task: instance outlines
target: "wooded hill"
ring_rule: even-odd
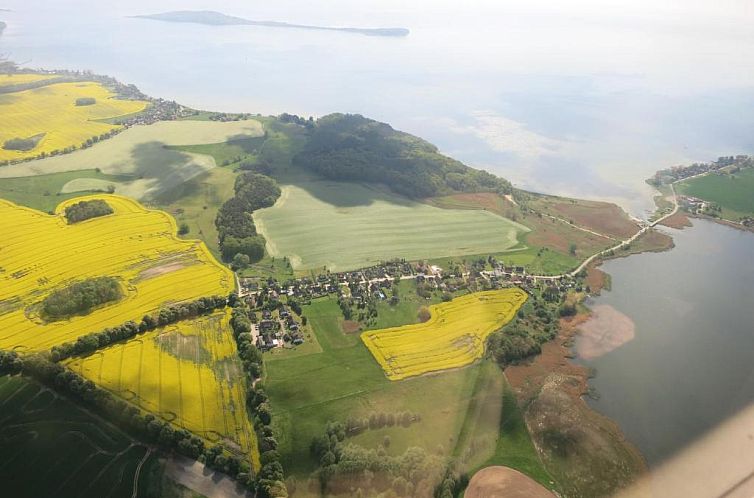
[[[418,137],[392,129],[390,125],[369,119],[357,114],[330,114],[317,120],[313,126],[309,126],[309,137],[303,149],[294,159],[295,164],[332,180],[382,183],[398,193],[411,198],[422,198],[462,192],[495,192],[508,195],[514,191],[510,182],[484,171],[471,168],[456,160],[441,154],[434,145]]]

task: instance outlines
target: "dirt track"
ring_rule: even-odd
[[[479,471],[472,477],[463,498],[497,498],[501,497],[510,498],[557,498],[554,494],[532,479],[522,473],[508,467],[500,466],[490,466]]]
[[[251,498],[252,494],[239,487],[236,482],[226,475],[218,472],[213,472],[200,463],[183,457],[175,457],[167,459],[166,472],[172,479],[188,488],[209,498]]]

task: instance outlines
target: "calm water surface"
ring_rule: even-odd
[[[754,401],[754,267],[751,263],[754,252],[754,234],[736,230],[706,221],[694,220],[694,228],[672,231],[676,245],[672,251],[639,255],[607,262],[602,268],[612,276],[612,290],[594,299],[594,304],[612,306],[634,321],[635,339],[600,357],[583,363],[596,368],[598,374],[590,383],[601,396],[590,405],[618,422],[630,440],[636,444],[651,464],[656,464]]]
[[[716,2],[689,0],[603,2],[592,0],[566,2],[471,0],[463,3],[454,0],[276,1],[133,0],[128,2],[5,0],[0,17],[9,27],[0,39],[0,52],[32,67],[85,68],[134,83],[146,92],[200,108],[268,113],[289,112],[320,115],[337,111],[362,113],[426,138],[459,159],[507,177],[522,187],[553,193],[615,200],[639,216],[653,208],[651,189],[642,182],[662,166],[754,151],[754,40],[754,10],[747,1],[729,0],[722,9]],[[253,19],[340,26],[400,26],[412,30],[407,38],[384,38],[350,34],[241,26],[211,26],[163,23],[126,16],[182,9],[209,9]]]

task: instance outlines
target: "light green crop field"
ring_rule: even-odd
[[[116,193],[142,200],[149,200],[210,170],[216,166],[215,161],[211,156],[174,150],[167,147],[197,144],[212,144],[228,141],[263,136],[264,132],[261,123],[255,120],[230,122],[196,121],[165,121],[146,126],[135,126],[91,147],[68,154],[7,166],[0,168],[0,190],[3,186],[2,179],[34,176],[56,173],[99,169],[103,174],[132,176],[131,180],[114,183]],[[73,176],[64,191],[91,188],[92,182],[77,182]],[[91,178],[91,175],[82,174],[80,178]]]
[[[284,186],[281,197],[275,205],[255,212],[254,219],[258,229],[266,238],[268,252],[275,257],[288,256],[294,269],[303,270],[326,267],[335,272],[371,265],[392,258],[403,258],[414,260],[445,256],[456,256],[500,252],[520,246],[519,237],[530,230],[524,226],[486,211],[443,209],[412,201],[393,194],[358,184],[323,181],[308,181]]]
[[[737,173],[730,175],[724,175],[710,174],[685,181],[679,182],[676,186],[677,191],[682,194],[696,197],[719,204],[725,210],[731,211],[734,213],[723,213],[724,217],[729,218],[725,214],[732,215],[734,220],[741,216],[754,214],[754,168],[745,168]]]

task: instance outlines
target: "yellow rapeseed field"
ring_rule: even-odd
[[[20,74],[0,74],[0,87],[16,85],[51,79],[56,77],[56,75],[52,74],[22,73]]]
[[[74,371],[141,408],[162,417],[177,426],[186,429],[212,443],[222,443],[250,456],[255,468],[259,469],[259,454],[253,429],[250,425],[245,403],[245,389],[242,370],[228,321],[230,314],[228,310],[151,331],[131,340],[102,349],[87,357],[68,360],[64,363]]]
[[[390,380],[398,380],[431,372],[460,367],[470,364],[483,355],[485,341],[490,334],[510,321],[527,298],[527,294],[519,288],[512,288],[474,293],[456,298],[449,302],[430,306],[431,318],[423,323],[364,332],[361,337],[367,347],[381,366]]]
[[[0,147],[8,140],[15,138],[28,138],[45,134],[34,148],[28,151],[17,151],[0,148],[0,161],[34,157],[43,152],[49,153],[55,150],[61,150],[73,145],[78,146],[89,138],[103,134],[120,127],[116,125],[95,121],[116,117],[141,111],[147,106],[147,102],[141,101],[116,99],[112,92],[97,82],[69,82],[67,83],[54,83],[43,87],[0,95],[0,114],[2,121],[0,128]],[[92,105],[76,106],[76,99],[86,97],[96,98],[96,103]],[[8,84],[7,76],[0,76],[0,80]]]
[[[14,349],[21,352],[43,351],[61,343],[74,341],[80,336],[132,320],[136,321],[170,303],[189,301],[211,295],[226,295],[236,288],[232,272],[215,260],[201,241],[178,240],[175,220],[165,212],[146,209],[134,200],[114,195],[99,194],[71,199],[59,205],[54,216],[0,200],[0,335],[0,349]],[[101,276],[116,277],[125,291],[124,299],[95,310],[88,315],[47,323],[39,317],[35,306],[53,291],[78,280]],[[115,210],[113,214],[69,225],[63,215],[65,207],[77,201],[102,198]]]

